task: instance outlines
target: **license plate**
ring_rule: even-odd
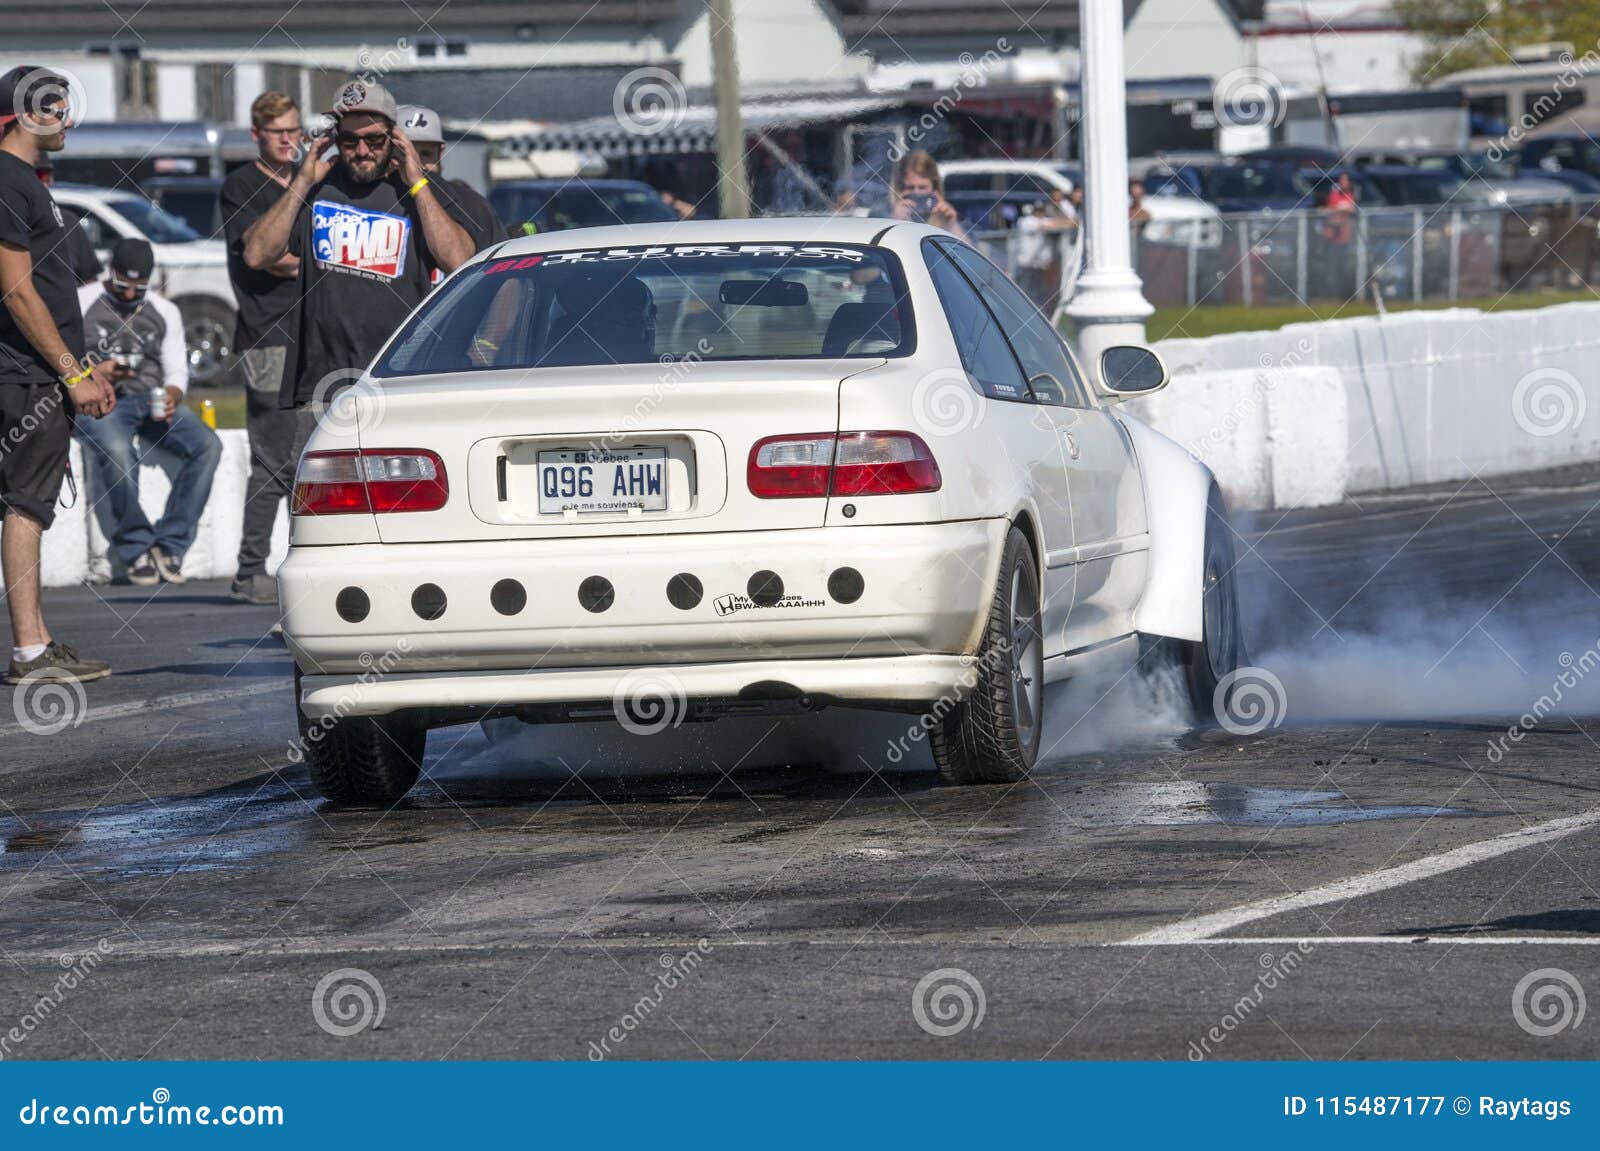
[[[635,508],[645,511],[659,511],[667,508],[666,481],[666,449],[659,447],[634,447],[604,450],[587,449],[538,452],[538,510],[540,514],[624,512]]]

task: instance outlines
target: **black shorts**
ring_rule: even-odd
[[[27,515],[47,528],[52,524],[67,463],[71,437],[71,421],[62,387],[56,383],[30,385],[0,382],[0,506]]]

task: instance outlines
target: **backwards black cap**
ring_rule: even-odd
[[[123,238],[116,242],[111,251],[110,266],[113,276],[130,284],[147,285],[154,267],[154,259],[152,247],[146,240],[134,238]]]

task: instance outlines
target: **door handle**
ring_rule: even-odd
[[[1068,431],[1063,431],[1062,435],[1066,445],[1069,457],[1074,460],[1080,457],[1080,448],[1074,436]]]

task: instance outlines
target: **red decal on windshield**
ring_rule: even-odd
[[[543,255],[534,255],[522,258],[498,261],[485,267],[484,274],[497,274],[530,268],[540,263],[543,259]]]

